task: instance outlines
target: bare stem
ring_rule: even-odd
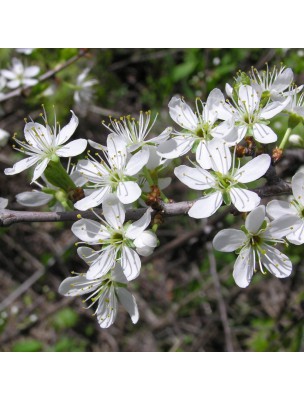
[[[5,209],[0,210],[0,227],[9,226],[15,223],[24,222],[45,222],[68,221],[75,221],[81,218],[97,219],[92,211],[86,211],[82,212],[78,211],[56,212],[17,211]],[[280,180],[276,185],[264,185],[263,187],[253,190],[255,192],[262,198],[267,197],[291,194],[291,188],[289,184],[282,180]],[[162,213],[166,216],[174,216],[186,214],[195,202],[196,201],[183,201],[185,202],[171,203],[167,203],[161,202]],[[144,207],[140,209],[129,209],[126,213],[126,220],[135,220],[140,218],[146,210]],[[95,209],[95,211],[98,215],[102,215],[102,209]]]

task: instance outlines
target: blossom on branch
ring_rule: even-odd
[[[239,255],[234,266],[233,276],[237,285],[243,288],[248,286],[257,267],[259,267],[262,273],[265,274],[264,268],[274,275],[279,278],[284,278],[290,275],[292,270],[292,263],[288,257],[275,247],[279,243],[285,243],[284,237],[298,228],[298,218],[293,215],[285,215],[271,222],[266,218],[266,213],[265,206],[261,205],[249,213],[246,219],[245,224],[242,230],[232,229],[225,229],[216,234],[213,240],[213,245],[216,250],[224,252],[228,252],[237,251]]]
[[[129,204],[134,202],[140,197],[142,192],[140,187],[136,181],[135,177],[142,168],[147,164],[149,157],[149,150],[145,148],[129,157],[125,143],[123,139],[117,135],[113,134],[109,134],[107,140],[107,148],[98,144],[98,148],[102,150],[106,161],[101,158],[99,162],[91,156],[89,160],[80,160],[77,166],[77,171],[81,173],[92,185],[88,187],[93,190],[87,197],[75,203],[75,207],[80,210],[86,210],[97,206],[102,203],[109,193],[116,193],[119,200],[124,204]]]
[[[141,266],[140,258],[134,248],[139,249],[138,253],[144,255],[150,255],[157,243],[156,237],[154,233],[150,231],[145,231],[151,221],[151,209],[147,209],[144,215],[137,221],[131,224],[125,223],[125,209],[123,205],[114,194],[109,194],[103,203],[103,213],[104,219],[100,219],[102,223],[83,218],[73,224],[72,231],[83,243],[91,245],[102,245],[101,249],[96,251],[88,247],[78,247],[78,255],[89,265],[89,269],[86,275],[87,279],[96,279],[105,275],[115,265],[116,261],[120,261],[122,268],[127,280],[133,280],[139,275]]]
[[[267,213],[272,219],[276,219],[280,218],[285,215],[288,215],[296,217],[298,222],[298,228],[289,233],[286,237],[288,241],[296,245],[304,244],[304,172],[297,172],[292,179],[292,186],[293,198],[288,202],[280,200],[274,200],[270,201],[267,205]]]
[[[108,328],[114,323],[117,315],[118,307],[118,301],[122,304],[129,314],[133,323],[136,324],[139,317],[138,309],[135,298],[126,288],[128,282],[125,277],[119,263],[117,263],[113,269],[107,274],[99,278],[90,280],[86,278],[84,274],[73,277],[66,278],[59,287],[59,293],[65,296],[75,296],[88,295],[85,301],[92,303],[87,307],[90,308],[97,303],[97,308],[94,314],[97,316],[97,320],[101,328]]]
[[[196,102],[197,111],[194,113],[188,104],[182,99],[178,97],[173,97],[169,103],[169,112],[171,117],[183,130],[183,132],[173,132],[174,137],[159,145],[157,152],[165,158],[172,159],[179,157],[187,153],[193,148],[204,169],[209,169],[211,166],[206,148],[206,144],[216,141],[215,137],[219,137],[229,142],[235,142],[237,136],[233,132],[234,124],[231,118],[223,122],[218,121],[218,110],[222,99],[222,95],[219,89],[214,89],[209,95],[205,104],[201,102],[198,98]]]
[[[12,168],[6,168],[4,172],[7,175],[13,175],[19,173],[32,166],[37,164],[34,171],[32,182],[36,181],[43,173],[47,167],[50,161],[58,162],[60,157],[72,157],[81,154],[85,149],[87,145],[87,140],[83,139],[78,139],[65,144],[75,132],[79,122],[77,117],[72,110],[72,117],[69,123],[61,129],[56,126],[56,119],[53,128],[49,126],[46,115],[44,116],[45,126],[35,122],[27,122],[24,129],[24,134],[26,142],[19,140],[14,137],[14,139],[20,147],[15,149],[29,156],[28,158],[18,161]]]
[[[39,66],[33,66],[25,67],[19,59],[13,58],[12,61],[12,66],[11,70],[3,69],[1,72],[2,76],[6,78],[7,80],[6,86],[11,89],[15,89],[21,86],[33,86],[37,84],[38,80],[33,77],[39,74],[40,70]]]
[[[192,189],[204,191],[206,195],[196,201],[190,209],[188,213],[190,217],[197,218],[207,218],[216,212],[223,202],[227,205],[233,204],[239,212],[245,212],[253,210],[260,202],[260,197],[254,192],[246,189],[245,183],[252,182],[262,177],[266,172],[270,165],[271,159],[269,155],[265,154],[260,155],[250,161],[242,167],[235,167],[235,157],[232,158],[229,148],[225,142],[217,142],[206,147],[208,151],[212,170],[208,171],[202,167],[201,160],[197,159],[199,164],[192,167],[182,165],[175,168],[174,172],[179,180]]]

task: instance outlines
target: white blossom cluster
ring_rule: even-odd
[[[4,171],[8,175],[15,174],[35,165],[32,182],[38,185],[40,190],[18,194],[17,201],[24,206],[39,206],[47,204],[55,210],[70,209],[79,210],[79,220],[72,225],[72,232],[79,239],[77,253],[87,266],[87,272],[65,279],[60,286],[59,292],[66,296],[86,295],[90,307],[97,303],[95,314],[101,327],[106,328],[114,323],[119,301],[130,315],[133,323],[137,322],[139,315],[135,298],[127,289],[128,283],[139,276],[141,268],[141,256],[150,256],[158,244],[157,231],[159,223],[155,216],[160,211],[161,201],[168,201],[163,191],[172,181],[167,175],[172,161],[188,154],[189,165],[175,166],[174,175],[186,186],[199,192],[198,197],[188,212],[189,216],[197,219],[208,218],[223,206],[231,205],[245,217],[245,224],[239,229],[225,229],[217,233],[213,241],[214,249],[221,251],[238,253],[233,274],[236,284],[243,288],[249,285],[254,272],[258,269],[263,273],[267,271],[279,278],[288,277],[292,270],[291,261],[280,249],[283,244],[291,243],[297,245],[304,244],[304,172],[297,172],[292,179],[293,197],[287,201],[274,199],[266,205],[260,205],[261,199],[253,188],[267,172],[274,160],[271,156],[274,148],[283,151],[294,128],[304,121],[302,86],[295,87],[292,69],[282,67],[260,72],[253,69],[247,74],[240,72],[233,85],[226,84],[226,96],[218,89],[212,90],[205,102],[197,99],[195,112],[181,97],[175,96],[169,101],[169,114],[179,128],[168,127],[158,135],[153,134],[155,127],[150,112],[141,112],[138,120],[128,116],[102,123],[107,131],[106,144],[89,141],[89,145],[97,152],[78,159],[71,171],[62,167],[60,158],[79,156],[88,147],[85,139],[69,140],[77,128],[78,119],[73,111],[71,121],[61,129],[56,122],[52,128],[44,115],[44,125],[34,122],[26,123],[24,131],[25,142],[15,138],[21,152],[28,156]],[[273,118],[280,114],[288,116],[288,129],[279,144],[277,134],[271,124]],[[102,217],[97,221],[81,217],[81,212],[102,207]],[[132,222],[126,220],[126,212],[143,207],[147,208],[140,218]],[[248,153],[240,154],[240,148],[249,149],[249,144],[253,147]],[[83,72],[82,82],[88,74],[87,70]],[[89,82],[88,89],[97,82]],[[43,184],[36,181],[43,178]],[[78,99],[82,96],[76,93]]]
[[[38,82],[37,76],[40,72],[40,68],[37,66],[25,66],[19,58],[13,58],[11,64],[10,68],[0,70],[0,100],[3,93],[4,89],[12,90],[21,87],[28,87],[36,85]]]

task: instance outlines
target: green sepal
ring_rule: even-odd
[[[302,122],[303,122],[303,118],[299,115],[294,113],[290,113],[289,116],[288,123],[288,127],[292,129],[293,129],[299,124]]]
[[[200,143],[200,140],[195,140],[195,141],[191,149],[191,151],[194,155],[195,154],[198,147]]]
[[[270,98],[271,93],[269,92],[271,91],[265,90],[267,91],[263,91],[262,96],[261,94],[260,106],[263,108],[268,102]]]
[[[45,171],[44,172],[45,177],[49,183],[67,192],[72,189],[76,188],[76,186],[64,168],[59,160],[58,162],[52,161],[49,162],[47,167]]]
[[[227,192],[223,192],[222,195],[223,195],[223,199],[224,203],[228,206],[231,205],[231,201],[230,194]]]

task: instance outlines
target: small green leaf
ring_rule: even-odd
[[[14,352],[37,352],[42,351],[43,347],[42,343],[40,341],[33,339],[25,339],[27,340],[22,340],[18,342],[13,345],[12,350]]]

